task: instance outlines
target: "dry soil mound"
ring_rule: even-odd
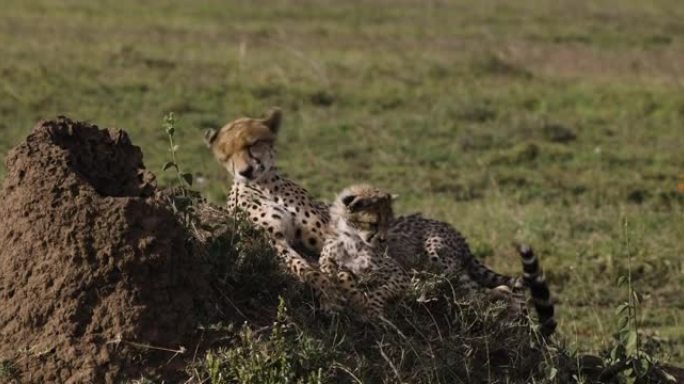
[[[188,249],[186,232],[167,207],[155,198],[154,177],[144,169],[140,148],[132,145],[126,133],[62,119],[38,124],[25,142],[11,151],[6,160],[8,173],[0,197],[0,360],[21,382],[46,383],[114,382],[124,375],[135,376],[151,363],[170,360],[174,353],[155,348],[178,350],[184,344],[209,293],[204,271]]]

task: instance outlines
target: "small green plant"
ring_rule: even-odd
[[[193,204],[202,199],[199,193],[189,189],[193,184],[193,176],[191,172],[184,172],[177,159],[176,153],[180,146],[174,141],[176,130],[176,121],[173,112],[169,112],[164,118],[163,125],[168,138],[169,146],[169,150],[171,153],[171,160],[164,163],[162,170],[166,171],[173,168],[175,171],[177,182],[177,188],[172,188],[169,199],[175,213],[180,214],[183,220],[187,222],[191,221],[192,211]]]
[[[658,362],[657,355],[660,351],[660,345],[659,341],[640,332],[639,307],[643,297],[635,290],[632,277],[632,251],[630,246],[629,223],[625,218],[622,224],[624,244],[624,251],[627,258],[627,275],[618,277],[618,285],[626,288],[627,300],[619,305],[616,310],[618,318],[618,331],[614,334],[615,344],[604,361],[606,367],[598,379],[602,381],[611,379],[619,374],[623,375],[626,383],[676,382],[675,378],[661,369]]]
[[[169,147],[171,154],[172,160],[165,162],[162,168],[163,172],[171,168],[175,169],[176,175],[179,185],[184,185],[191,188],[193,184],[193,177],[192,173],[183,171],[178,162],[176,155],[177,150],[179,149],[179,145],[175,143],[176,122],[175,117],[173,112],[169,112],[164,118],[164,126],[169,142]]]

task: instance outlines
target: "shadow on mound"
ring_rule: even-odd
[[[0,201],[0,359],[11,363],[9,372],[22,382],[114,382],[123,377],[135,377],[146,371],[146,367],[162,366],[178,351],[196,346],[190,340],[200,316],[208,311],[211,295],[204,265],[194,257],[188,242],[189,235],[165,203],[155,197],[154,175],[144,170],[140,148],[132,145],[126,133],[60,118],[56,121],[40,122],[24,142],[9,153],[6,160],[8,172]]]

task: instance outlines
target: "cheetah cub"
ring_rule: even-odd
[[[342,191],[337,197],[330,210],[331,216],[330,232],[326,238],[319,262],[321,271],[339,284],[340,289],[351,305],[365,316],[371,318],[382,317],[388,300],[402,295],[410,285],[410,278],[403,270],[397,261],[387,255],[385,242],[389,225],[393,219],[391,203],[391,196],[369,185],[354,185]]]
[[[393,214],[391,195],[370,185],[363,184],[348,187],[338,195],[331,209],[331,230],[325,242],[320,262],[322,272],[338,281],[343,292],[354,306],[365,309],[369,316],[380,316],[388,299],[402,295],[410,285],[413,272],[430,271],[452,275],[456,274],[463,286],[491,288],[508,287],[512,289],[525,286],[529,287],[540,324],[540,330],[545,337],[555,330],[554,307],[550,300],[550,294],[537,260],[529,247],[519,247],[524,273],[522,279],[498,274],[479,263],[472,254],[464,238],[452,227],[445,223],[425,218],[417,214],[395,218]],[[359,287],[361,283],[371,286],[365,292]]]

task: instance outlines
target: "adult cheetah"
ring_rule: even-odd
[[[218,130],[208,130],[205,134],[205,141],[217,160],[234,178],[228,199],[228,210],[243,212],[251,222],[267,231],[274,247],[290,272],[301,281],[310,284],[327,298],[327,305],[336,306],[336,287],[298,251],[320,253],[329,221],[329,213],[326,205],[313,199],[306,190],[283,176],[275,166],[274,144],[282,121],[282,115],[280,109],[271,109],[264,118],[239,118],[227,124]]]

